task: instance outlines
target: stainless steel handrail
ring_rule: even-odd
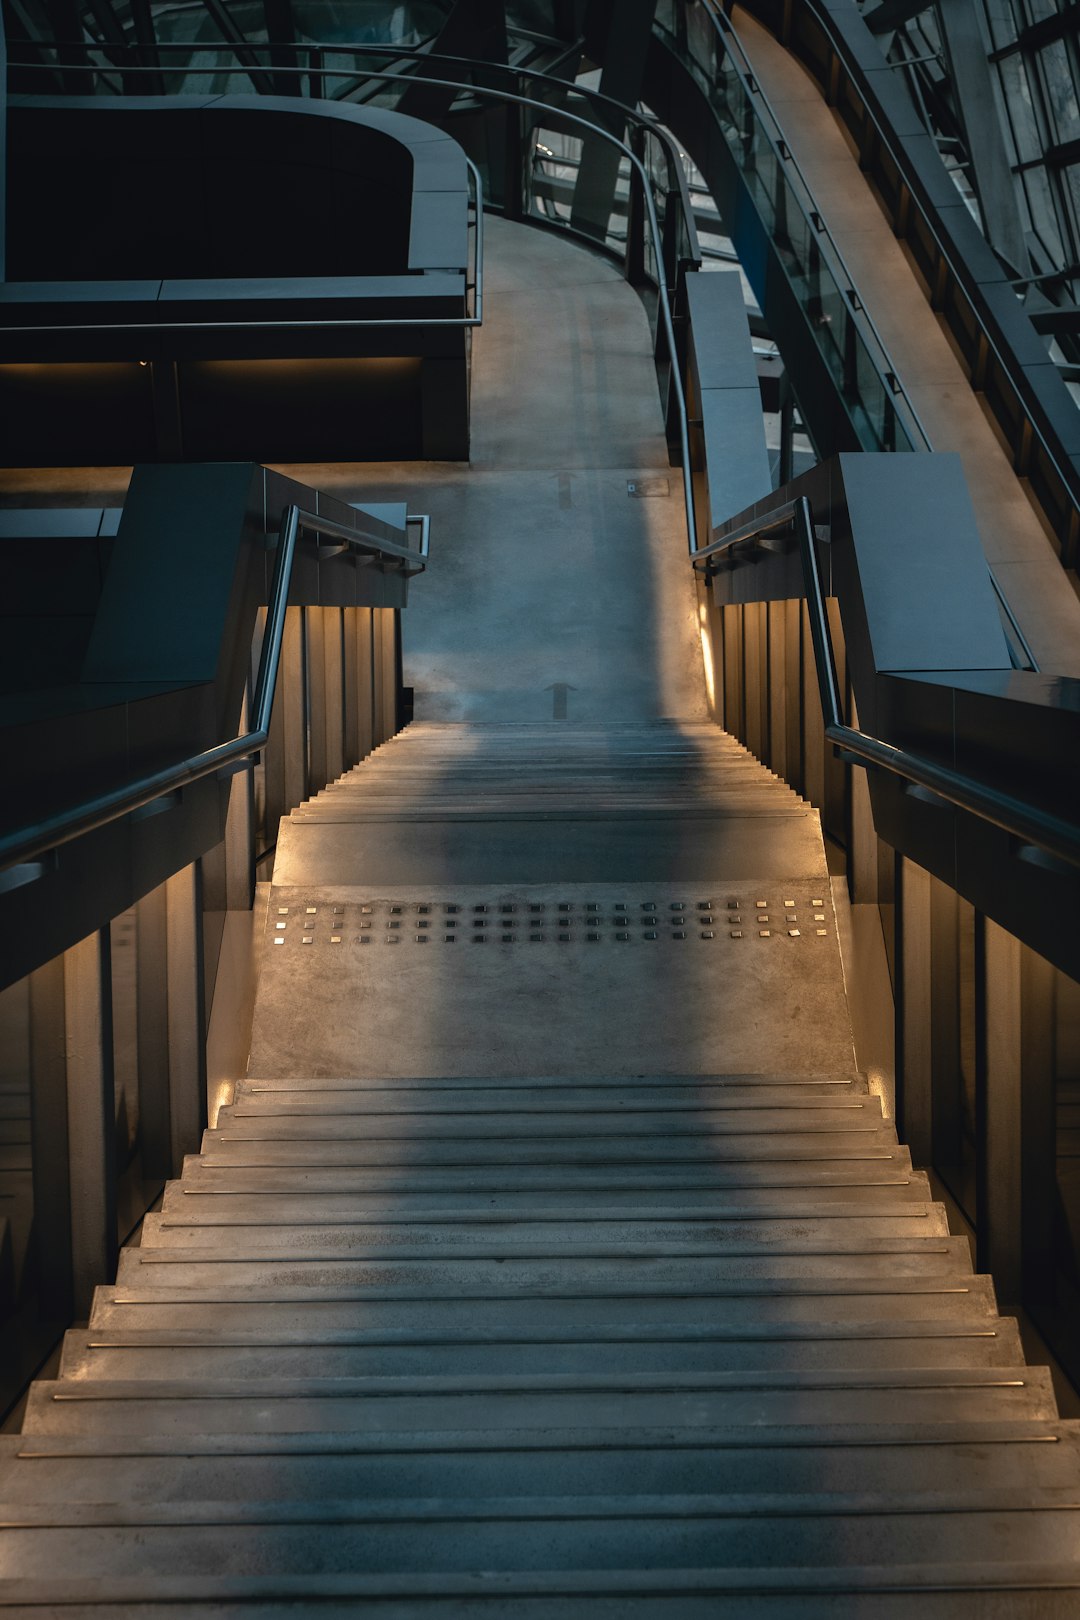
[[[781,504],[703,549],[693,560],[694,566],[791,524],[797,537],[807,602],[815,668],[826,738],[853,761],[869,768],[882,768],[953,806],[973,814],[1018,839],[1023,845],[1032,845],[1071,866],[1080,867],[1080,827],[952,769],[885,742],[847,724],[844,717],[809,500],[805,496]]]
[[[282,649],[287,606],[299,534],[306,533],[345,543],[341,548],[376,558],[384,557],[409,576],[424,571],[427,554],[423,540],[420,553],[359,528],[353,529],[291,504],[284,509],[276,542],[276,559],[270,591],[258,673],[251,703],[252,725],[241,735],[49,818],[32,827],[0,838],[0,870],[32,860],[212,774],[229,775],[265,746],[268,739]]]

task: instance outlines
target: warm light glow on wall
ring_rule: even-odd
[[[711,710],[715,710],[716,696],[715,669],[714,654],[707,602],[702,601],[699,605],[699,619],[705,679],[709,705]]]

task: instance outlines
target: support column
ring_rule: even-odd
[[[31,1139],[34,1230],[40,1316],[45,1319],[70,1320],[73,1314],[72,1206],[70,1177],[64,957],[56,957],[34,972],[29,979],[30,1011]]]
[[[325,637],[327,610],[314,606],[304,609],[306,632],[306,659],[309,781],[308,793],[317,792],[327,785],[326,730],[327,700]]]
[[[249,765],[229,780],[229,800],[225,828],[226,908],[231,911],[250,911],[254,897],[254,773]],[[242,706],[239,732],[246,733],[249,723],[249,698],[245,696]]]
[[[986,917],[977,919],[976,948],[977,1089],[978,1111],[976,1134],[981,1158],[978,1180],[980,1194],[976,1228],[978,1270],[993,1272],[1000,1302],[1019,1303],[1022,1291],[1021,1192],[1022,1056],[1021,947],[1017,939]]]
[[[88,1318],[95,1288],[114,1279],[118,1246],[116,1191],[116,1126],[112,1058],[110,933],[106,928],[68,949],[63,958],[72,1271],[72,1303],[75,1319]]]
[[[908,1145],[915,1166],[924,1167],[931,1165],[933,1145],[931,1015],[931,874],[898,854],[896,880],[897,949],[896,1006],[897,1129],[901,1140]]]
[[[362,608],[357,611],[356,634],[357,641],[356,666],[358,726],[358,758],[363,759],[377,746],[374,689],[375,609]]]
[[[343,610],[335,607],[323,608],[323,643],[324,761],[328,782],[336,780],[344,772],[344,661]]]
[[[206,1032],[201,904],[201,865],[196,861],[166,880],[167,977],[168,993],[169,1084],[172,1174],[180,1175],[184,1154],[198,1151],[207,1116],[205,1045]]]
[[[624,105],[635,106],[640,98],[655,9],[653,0],[592,0],[586,26],[588,54],[602,65],[599,92]],[[613,207],[620,160],[619,150],[604,139],[585,137],[571,212],[571,226],[601,241],[606,237]],[[613,110],[609,123],[598,106],[596,119],[605,121],[611,133],[623,139],[624,127],[621,115]]]
[[[139,1081],[140,1126],[144,1174],[148,1179],[167,1178],[172,1172],[169,1060],[166,887],[162,884],[140,900],[137,906],[137,1030]]]
[[[1024,945],[1021,949],[1021,1122],[1020,1129],[1021,1185],[1020,1193],[1023,1284],[1025,1297],[1029,1302],[1052,1302],[1056,1296],[1055,1231],[1055,1206],[1057,1199],[1055,1063],[1055,969],[1043,958]]]
[[[852,904],[872,904],[878,901],[878,843],[871,804],[867,771],[860,767],[845,767],[849,772],[849,795],[850,817],[848,863],[848,882]],[[857,708],[853,693],[850,699],[851,723],[857,730],[859,725]]]

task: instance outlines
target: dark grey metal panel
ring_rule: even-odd
[[[837,592],[842,598],[845,582],[859,590],[875,671],[991,669],[1012,667],[959,456],[952,454],[921,455],[915,461],[901,455],[841,455],[840,459],[850,550],[845,546],[837,563]]]
[[[698,375],[702,388],[757,389],[757,376],[740,275],[736,269],[724,272],[700,273],[686,277],[685,291],[690,313]]]
[[[248,464],[227,464],[181,468],[139,467],[133,475],[83,672],[84,681],[210,682],[219,680],[227,626],[240,607],[240,596],[247,593],[247,551],[262,531],[262,472]]]

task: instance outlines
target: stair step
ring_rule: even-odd
[[[829,1313],[875,1314],[881,1301],[908,1300],[898,1316],[916,1314],[915,1301],[970,1300],[980,1312],[994,1313],[993,1279],[960,1271],[934,1276],[813,1276],[729,1275],[730,1267],[688,1268],[678,1266],[626,1268],[558,1284],[537,1278],[510,1289],[505,1282],[505,1270],[497,1269],[498,1285],[464,1282],[455,1270],[444,1272],[444,1291],[414,1284],[406,1270],[380,1282],[345,1283],[292,1278],[270,1285],[260,1282],[222,1282],[229,1275],[217,1261],[219,1275],[209,1283],[189,1285],[176,1280],[177,1267],[191,1263],[165,1251],[126,1250],[121,1270],[132,1273],[113,1286],[97,1289],[91,1320],[95,1327],[116,1319],[117,1311],[136,1311],[139,1320],[199,1327],[198,1312],[206,1309],[207,1321],[262,1327],[281,1320],[283,1312],[293,1311],[292,1320],[306,1326],[317,1320],[345,1328],[356,1325],[357,1307],[362,1305],[365,1327],[391,1321],[403,1301],[407,1319],[415,1320],[425,1299],[431,1303],[433,1323],[438,1310],[462,1311],[462,1328],[474,1327],[475,1301],[484,1300],[516,1316],[530,1313],[529,1301],[541,1300],[549,1326],[560,1314],[580,1320],[646,1321],[695,1320],[712,1326],[740,1301],[785,1302],[790,1315],[804,1299],[812,1312],[821,1300],[830,1300]]]
[[[987,1501],[970,1492],[953,1507],[936,1495],[912,1499],[900,1515],[881,1497],[847,1498],[832,1511],[812,1498],[780,1501],[773,1515],[741,1497],[593,1497],[586,1508],[574,1497],[519,1500],[510,1514],[499,1499],[403,1502],[170,1503],[166,1514],[155,1504],[74,1504],[65,1510],[60,1528],[39,1522],[45,1511],[32,1504],[4,1503],[6,1578],[55,1578],[65,1568],[85,1581],[153,1570],[155,1580],[190,1574],[193,1563],[202,1576],[289,1576],[371,1573],[378,1584],[391,1575],[472,1575],[472,1571],[623,1571],[625,1576],[685,1568],[745,1571],[748,1561],[780,1577],[785,1571],[828,1570],[832,1579],[846,1568],[895,1570],[903,1581],[910,1566],[1007,1561],[1021,1549],[1027,1561],[1048,1563],[1061,1556],[1061,1539],[1074,1529],[1078,1511],[1070,1493],[1028,1490],[994,1493]]]
[[[908,1207],[929,1208],[929,1189],[922,1172],[905,1177],[868,1177],[839,1185],[824,1181],[758,1186],[748,1176],[731,1188],[716,1187],[695,1197],[671,1192],[632,1195],[619,1201],[608,1194],[570,1199],[567,1194],[475,1195],[435,1194],[406,1200],[347,1192],[284,1193],[208,1193],[182,1185],[170,1191],[161,1212],[143,1224],[142,1245],[170,1240],[164,1234],[184,1228],[208,1229],[330,1226],[389,1230],[403,1225],[427,1227],[433,1235],[418,1241],[440,1242],[443,1228],[469,1226],[491,1239],[614,1244],[723,1243],[730,1219],[784,1218],[791,1209],[843,1207],[853,1215]]]
[[[898,1144],[891,1124],[849,1124],[843,1128],[777,1126],[773,1131],[763,1131],[756,1122],[743,1132],[726,1128],[716,1146],[701,1132],[688,1131],[581,1138],[580,1132],[546,1137],[433,1137],[414,1143],[409,1136],[371,1138],[359,1122],[334,1127],[334,1120],[316,1119],[243,1119],[206,1133],[203,1146],[208,1158],[221,1148],[231,1157],[255,1159],[279,1149],[279,1163],[424,1166],[449,1165],[643,1165],[705,1165],[790,1155],[817,1148],[823,1157],[852,1151],[853,1147],[870,1152],[892,1152]]]
[[[612,1325],[599,1337],[582,1327],[569,1339],[552,1329],[446,1339],[434,1329],[416,1329],[412,1334],[299,1329],[231,1337],[155,1330],[69,1330],[58,1375],[65,1380],[303,1378],[316,1363],[322,1376],[497,1376],[511,1367],[516,1375],[584,1373],[602,1365],[609,1374],[759,1371],[1014,1366],[1024,1356],[1015,1322],[997,1317],[979,1321],[969,1317],[902,1320],[786,1322],[730,1327]]]
[[[902,1292],[908,1282],[966,1284],[972,1275],[969,1247],[964,1240],[950,1239],[912,1245],[908,1250],[791,1251],[785,1254],[709,1256],[707,1268],[695,1266],[688,1274],[679,1256],[643,1255],[645,1262],[663,1258],[665,1262],[659,1282],[649,1264],[639,1267],[634,1297],[642,1301],[658,1293],[672,1299],[689,1288],[700,1289],[705,1300],[718,1297],[717,1290],[753,1283],[783,1295],[869,1291]],[[132,1250],[132,1259],[121,1260],[121,1284],[97,1289],[91,1321],[98,1324],[126,1298],[144,1309],[176,1299],[178,1307],[202,1300],[221,1303],[221,1291],[212,1284],[205,1296],[198,1287],[171,1283],[179,1258],[171,1251],[148,1251],[144,1265],[141,1250]],[[278,1283],[268,1303],[275,1309],[279,1303],[300,1302],[311,1309],[323,1299],[344,1304],[369,1299],[371,1283],[337,1280],[324,1284],[312,1276],[306,1281]],[[380,1271],[382,1263],[394,1266],[397,1277],[426,1281],[446,1272],[440,1251],[419,1251],[404,1245],[371,1254],[365,1277]],[[520,1246],[511,1249],[471,1252],[470,1265],[492,1261],[505,1281],[507,1262],[543,1261],[545,1256]],[[263,1283],[230,1282],[227,1298],[243,1307],[268,1299]],[[627,1267],[609,1271],[608,1290],[621,1279],[625,1296]],[[589,1287],[598,1290],[601,1281],[593,1274]],[[510,1275],[523,1276],[520,1264]],[[224,1276],[222,1261],[212,1262]]]
[[[103,1605],[120,1620],[218,1620],[267,1620],[305,1603],[317,1604],[320,1620],[353,1620],[359,1603],[377,1620],[443,1620],[450,1600],[456,1620],[503,1620],[527,1614],[531,1620],[577,1620],[585,1612],[628,1620],[652,1620],[661,1605],[665,1620],[744,1620],[751,1603],[754,1620],[865,1620],[869,1602],[876,1620],[910,1620],[914,1601],[921,1620],[1074,1620],[1078,1598],[1074,1566],[1066,1562],[1033,1564],[1020,1561],[989,1566],[958,1562],[897,1570],[852,1566],[839,1570],[782,1569],[762,1575],[759,1569],[547,1572],[492,1575],[348,1575],[180,1577],[152,1575],[10,1581],[4,1611],[13,1620],[40,1620],[42,1605],[73,1620],[95,1620]]]
[[[283,1304],[291,1308],[293,1321],[308,1328],[317,1321],[329,1329],[422,1328],[470,1332],[482,1323],[493,1331],[534,1328],[540,1319],[548,1326],[695,1323],[722,1331],[776,1321],[873,1320],[971,1316],[980,1326],[997,1319],[991,1279],[975,1275],[920,1279],[767,1280],[711,1278],[708,1265],[658,1264],[650,1276],[648,1267],[597,1265],[566,1277],[558,1264],[518,1278],[496,1265],[464,1272],[457,1266],[411,1268],[393,1263],[369,1267],[364,1282],[337,1286],[315,1280],[306,1288],[297,1281],[283,1297],[272,1283],[230,1281],[236,1262],[226,1262],[217,1278],[189,1285],[178,1280],[172,1254],[141,1251],[141,1266],[126,1265],[126,1275],[100,1308],[114,1314],[109,1301],[129,1297],[141,1321],[151,1304],[142,1300],[142,1283],[157,1291],[195,1288],[203,1298],[197,1306],[222,1329],[239,1315],[247,1326],[261,1285],[264,1291],[254,1316],[260,1325],[281,1321]],[[176,1321],[184,1301],[175,1293],[172,1302],[159,1307]],[[94,1326],[101,1326],[104,1318],[95,1310]],[[180,1256],[186,1267],[198,1263]]]
[[[743,1097],[692,1109],[613,1110],[601,1107],[566,1111],[552,1107],[529,1110],[492,1107],[480,1114],[432,1106],[421,1112],[399,1113],[388,1107],[378,1113],[362,1106],[351,1106],[347,1094],[337,1093],[332,1098],[277,1102],[264,1098],[245,1100],[220,1108],[217,1128],[219,1135],[239,1128],[273,1134],[330,1135],[336,1139],[359,1130],[365,1140],[463,1140],[468,1141],[579,1138],[585,1134],[590,1142],[614,1147],[625,1137],[638,1135],[666,1139],[689,1135],[764,1134],[768,1132],[880,1132],[885,1126],[878,1096],[792,1098],[779,1106],[767,1099],[748,1101]]]
[[[866,1077],[859,1074],[666,1074],[662,1076],[589,1076],[588,1082],[576,1077],[514,1075],[449,1079],[421,1075],[412,1079],[367,1079],[356,1077],[289,1076],[284,1080],[247,1076],[236,1081],[236,1098],[285,1098],[318,1096],[347,1098],[350,1107],[368,1103],[377,1108],[391,1101],[396,1111],[424,1110],[435,1096],[441,1105],[482,1110],[496,1101],[500,1109],[537,1108],[556,1101],[561,1111],[588,1108],[598,1102],[620,1112],[659,1105],[670,1110],[697,1108],[707,1102],[729,1107],[733,1099],[747,1103],[832,1102],[850,1097],[867,1097]]]
[[[211,1389],[186,1381],[89,1381],[34,1384],[28,1399],[23,1433],[201,1433],[213,1428],[270,1433],[317,1429],[449,1429],[593,1426],[764,1424],[1002,1420],[1022,1418],[1050,1421],[1057,1413],[1048,1371],[1020,1366],[1014,1368],[923,1370],[703,1374],[460,1378],[217,1380]]]
[[[814,1426],[769,1429],[579,1429],[459,1435],[325,1432],[255,1435],[216,1430],[175,1440],[167,1436],[0,1436],[0,1491],[23,1502],[221,1500],[338,1497],[524,1496],[617,1494],[631,1478],[639,1494],[697,1494],[717,1490],[748,1493],[990,1490],[1024,1485],[1072,1489],[1080,1459],[1078,1427],[1055,1420],[1049,1423]]]

